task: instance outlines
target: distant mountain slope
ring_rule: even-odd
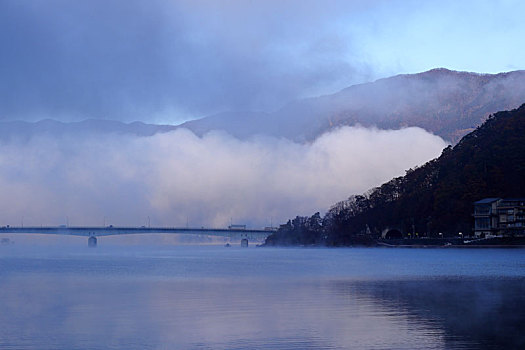
[[[206,133],[212,130],[222,130],[227,131],[231,134],[239,138],[244,138],[261,133],[273,135],[278,129],[268,123],[270,117],[270,113],[246,111],[239,111],[235,112],[230,112],[220,113],[197,120],[190,121],[182,124],[179,127],[187,128],[196,134],[201,136]]]
[[[309,218],[298,217],[283,227],[266,242],[270,244],[307,244],[322,243],[332,245],[350,244],[356,236],[366,233],[377,237],[387,227],[395,227],[405,232],[417,232],[421,235],[437,236],[440,231],[446,236],[457,235],[459,231],[465,234],[470,233],[473,225],[472,216],[474,201],[489,197],[515,198],[525,196],[525,103],[520,108],[509,112],[497,112],[481,126],[466,136],[455,146],[446,148],[440,157],[427,163],[421,167],[407,171],[406,175],[392,180],[362,195],[352,196],[347,200],[335,204],[322,220],[318,213]]]
[[[447,140],[455,143],[464,135],[478,126],[492,113],[517,107],[525,101],[525,71],[518,71],[496,74],[481,74],[451,71],[446,69],[435,69],[423,73],[393,76],[370,83],[351,86],[335,94],[296,101],[273,113],[236,112],[232,113],[224,113],[185,123],[181,125],[200,135],[214,129],[224,130],[238,137],[245,137],[256,134],[266,134],[285,137],[299,141],[312,140],[325,131],[337,126],[360,124],[364,126],[376,126],[382,129],[395,129],[408,126],[419,126],[442,137]]]
[[[403,127],[416,126],[423,128],[453,143],[478,126],[493,112],[519,107],[525,100],[525,70],[496,74],[481,74],[451,71],[446,69],[435,69],[424,73],[394,76],[369,83],[352,86],[334,94],[295,101],[272,113],[245,111],[226,112],[187,122],[177,126],[146,124],[141,122],[127,123],[108,120],[87,120],[80,122],[62,122],[47,120],[37,122],[7,121],[0,122],[0,140],[13,138],[24,139],[43,134],[52,135],[98,133],[115,133],[147,136],[184,127],[200,136],[212,130],[223,130],[241,139],[260,134],[286,138],[300,142],[311,141],[330,129],[345,125],[375,126],[381,129],[398,129]]]
[[[62,122],[51,120],[44,120],[36,122],[14,121],[6,121],[0,122],[0,140],[26,140],[34,136],[43,135],[55,137],[67,134],[73,136],[91,134],[127,134],[139,136],[150,136],[154,134],[174,130],[175,126],[147,124],[141,122],[123,123],[118,121],[104,120],[96,120],[92,119],[79,122]]]

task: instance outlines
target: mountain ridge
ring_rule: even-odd
[[[43,135],[55,137],[72,134],[76,135],[83,134],[127,134],[145,137],[160,133],[168,132],[176,129],[176,126],[151,124],[138,121],[127,123],[112,120],[96,119],[89,119],[81,121],[71,122],[63,122],[50,119],[44,119],[36,122],[21,121],[17,120],[13,121],[0,121],[0,140],[8,140],[15,139],[21,141],[27,140],[35,136],[39,136]]]
[[[138,121],[130,123],[104,119],[90,119],[72,122],[63,122],[47,119],[35,122],[15,121],[0,121],[0,139],[19,138],[26,139],[35,135],[46,134],[55,136],[67,133],[112,133],[148,136],[185,127],[200,137],[213,130],[222,130],[235,137],[245,139],[259,134],[285,138],[298,142],[311,142],[324,133],[339,127],[358,125],[383,129],[398,129],[406,127],[420,127],[454,144],[463,136],[477,127],[491,114],[501,110],[511,110],[525,102],[525,69],[494,74],[455,71],[444,68],[436,68],[431,70],[414,74],[401,74],[347,87],[335,93],[296,100],[273,112],[236,111],[219,113],[180,124],[170,125],[149,124]]]
[[[323,133],[339,126],[358,124],[367,127],[374,126],[381,129],[396,129],[412,126],[417,126],[436,134],[448,141],[454,143],[481,124],[489,115],[498,111],[516,108],[525,101],[525,71],[521,70],[492,74],[455,71],[444,68],[438,68],[415,74],[402,74],[366,83],[349,86],[335,93],[293,101],[273,113],[258,113],[258,117],[263,116],[266,120],[266,126],[257,119],[255,123],[264,127],[255,132],[251,126],[257,118],[252,112],[246,112],[247,119],[233,117],[226,113],[183,123],[178,127],[185,127],[200,135],[212,130],[209,126],[211,117],[215,126],[220,123],[218,119],[225,120],[220,129],[240,138],[261,133],[288,138],[300,142],[311,141]],[[236,124],[228,122],[235,120]]]

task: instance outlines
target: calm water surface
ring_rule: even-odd
[[[227,248],[219,246],[173,247],[64,247],[60,249],[12,245],[0,247],[0,349],[484,349],[525,349],[525,250],[467,249],[321,249]]]

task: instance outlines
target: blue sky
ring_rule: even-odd
[[[437,67],[487,73],[525,69],[524,24],[525,2],[516,0],[502,1],[255,1],[136,1],[0,0],[0,120],[36,120],[47,118],[62,120],[78,120],[92,118],[169,123],[175,123],[227,110],[275,110],[292,99],[331,93],[350,85],[402,73],[414,73]]]

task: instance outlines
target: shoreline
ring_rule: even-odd
[[[394,248],[463,248],[480,249],[484,248],[501,249],[507,249],[512,248],[517,249],[521,249],[525,248],[525,237],[520,236],[518,237],[501,237],[479,238],[472,238],[468,237],[462,238],[455,237],[451,238],[423,238],[401,239],[374,239],[370,237],[363,239],[363,238],[345,242],[342,244],[327,244],[319,243],[310,245],[292,244],[279,244],[279,242],[271,242],[274,244],[268,244],[264,243],[259,246],[266,247],[277,246],[286,247],[359,247]]]
[[[377,247],[392,248],[467,248],[478,249],[489,248],[508,249],[510,248],[521,249],[525,248],[525,244],[509,244],[487,245],[489,244],[481,245],[460,244],[438,245],[431,245],[433,244],[428,245],[414,244],[410,245],[410,244],[405,245],[399,244],[399,245],[383,243],[378,242]]]

